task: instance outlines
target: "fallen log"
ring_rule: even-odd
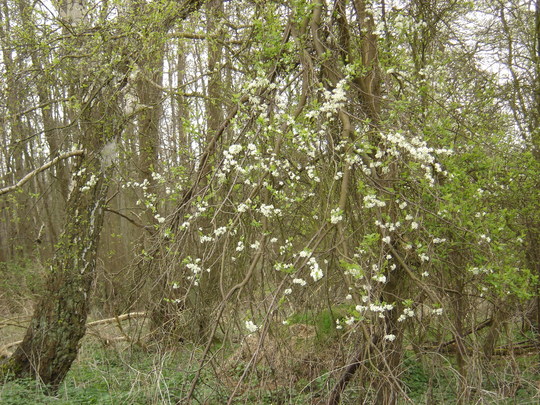
[[[138,318],[142,318],[146,317],[146,312],[133,312],[109,318],[94,321],[86,323],[86,327],[89,328],[95,327],[101,325],[116,323],[120,330],[123,336],[119,338],[121,339],[116,338],[110,339],[116,341],[130,341],[129,337],[125,333],[122,327],[120,322],[125,320]],[[23,342],[20,339],[19,341],[11,342],[1,347],[0,348],[0,358],[5,358],[10,356],[11,354],[9,349],[18,345]],[[18,326],[17,324],[12,326]]]

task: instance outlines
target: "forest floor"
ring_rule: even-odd
[[[142,344],[145,330],[143,320],[138,314],[129,319],[110,318],[90,325],[87,335],[83,340],[78,357],[56,396],[47,396],[43,386],[33,380],[4,382],[0,386],[0,404],[7,405],[46,404],[127,404],[178,404],[186,394],[196,373],[203,347],[184,343],[175,350],[162,350]],[[234,362],[227,361],[202,373],[192,404],[226,404],[232,392],[236,390],[234,404],[324,404],[336,375],[324,371],[324,358],[317,369],[318,377],[299,372],[297,378],[285,377],[269,370],[269,363],[261,362],[241,385],[235,386],[250,358],[242,355],[242,345],[229,347],[223,358],[234,358]],[[539,355],[530,353],[512,357],[497,356],[491,374],[484,378],[482,389],[475,392],[470,404],[540,404],[540,378],[536,370]],[[409,349],[405,357],[402,379],[405,390],[414,404],[455,404],[458,385],[451,355],[437,355],[442,363],[432,364],[420,359]],[[14,349],[8,345],[22,338],[25,323],[29,317],[25,316],[0,320],[0,347],[4,349],[4,356]],[[357,404],[361,393],[359,381],[352,381],[342,398],[342,404]],[[306,339],[311,339],[310,329],[305,324],[302,328]],[[265,355],[279,352],[274,346]],[[289,370],[288,377],[296,371]],[[243,344],[251,344],[247,338]],[[307,347],[311,343],[304,339]],[[449,367],[440,367],[446,363]]]

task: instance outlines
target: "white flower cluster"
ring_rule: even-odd
[[[387,204],[384,201],[378,200],[376,196],[374,195],[365,195],[363,199],[365,208],[372,208],[376,206],[379,207],[383,207]]]
[[[159,224],[161,224],[165,222],[165,218],[158,214],[155,214],[154,217]]]
[[[227,232],[227,228],[225,225],[214,230],[214,233],[216,237],[220,237],[218,236],[225,234]]]
[[[259,330],[259,326],[256,325],[253,321],[249,320],[248,320],[246,321],[245,322],[245,326],[247,330],[248,330],[250,334],[253,333],[254,333]]]
[[[306,166],[305,170],[306,169],[308,177],[315,182],[318,183],[320,182],[320,178],[317,175],[315,171],[315,167],[313,166]]]
[[[207,211],[208,207],[208,202],[206,201],[202,201],[195,207],[195,211],[193,215],[191,216],[194,218],[198,217],[203,213]]]
[[[306,281],[300,278],[296,278],[292,280],[292,281],[293,284],[297,284],[301,286],[305,286],[307,284]]]
[[[90,177],[90,178],[82,188],[81,186],[81,192],[84,192],[88,190],[92,187],[96,185],[98,180],[94,174],[93,173]],[[83,169],[82,169],[80,170],[85,170]],[[78,172],[81,173],[81,171]]]
[[[489,274],[493,273],[493,270],[485,267],[471,267],[473,268],[469,268],[468,271],[475,275],[484,274]]]
[[[333,91],[324,90],[324,96],[326,101],[320,108],[320,113],[326,113],[326,117],[330,117],[333,113],[337,111],[344,106],[347,100],[346,89],[345,89],[347,82],[344,78],[337,83],[337,85]]]
[[[86,168],[82,167],[84,168],[82,168],[78,171],[75,174],[74,172],[74,177],[82,176],[86,171]]]
[[[385,317],[384,312],[393,310],[394,306],[391,304],[380,303],[378,304],[370,303],[370,304],[366,306],[362,305],[357,305],[355,309],[360,313],[364,313],[365,312],[370,311],[374,313],[378,313],[379,318],[383,318]]]
[[[358,319],[353,316],[348,316],[344,318],[343,321],[347,326],[352,326],[357,320]],[[335,322],[336,322],[336,329],[341,330],[339,329],[343,329],[342,320],[338,318]]]
[[[213,241],[213,237],[212,237],[208,235],[201,235],[200,240],[201,243],[204,243]]]
[[[307,113],[305,117],[312,118],[317,117],[321,113],[326,113],[326,118],[330,118],[332,114],[336,112],[345,105],[345,103],[347,100],[346,90],[347,80],[343,79],[338,82],[336,86],[332,91],[324,90],[323,95],[325,102],[320,106],[318,110],[313,110]]]
[[[486,242],[489,243],[491,242],[491,238],[488,236],[484,234],[481,234],[480,237],[481,240]]]
[[[151,175],[152,179],[160,183],[166,182],[165,181],[164,176],[157,172],[152,172]]]
[[[292,139],[291,139],[296,149],[300,152],[306,155],[311,158],[315,158],[317,154],[323,147],[321,140],[326,132],[324,131],[320,134],[315,133],[306,128],[302,127],[298,128],[298,127],[294,125],[290,128],[294,136]],[[312,116],[314,117],[318,115],[318,110],[314,110],[307,114],[308,117]]]
[[[372,279],[378,282],[382,283],[386,283],[387,279],[385,275],[383,274],[378,274],[380,275],[373,276]]]
[[[246,203],[242,203],[238,205],[237,210],[239,213],[243,213],[247,211],[249,207]]]
[[[246,90],[249,91],[249,90],[261,88],[269,85],[269,81],[265,74],[262,71],[258,73],[261,75],[261,76],[254,79],[246,85]]]
[[[347,266],[347,268],[344,273],[347,275],[350,275],[356,279],[361,280],[364,276],[363,269],[359,266],[361,265],[353,264],[355,265],[351,265]]]
[[[311,257],[308,262],[310,269],[310,274],[314,281],[317,281],[321,279],[324,275],[320,267],[315,258],[316,257]]]
[[[274,269],[277,271],[285,272],[289,272],[294,269],[294,266],[292,264],[286,263],[277,262],[274,266]]]
[[[437,173],[441,173],[447,176],[447,172],[443,170],[439,163],[435,162],[435,155],[440,154],[451,155],[452,151],[448,149],[435,149],[427,146],[427,143],[423,140],[416,136],[409,140],[402,133],[396,132],[397,133],[381,134],[383,138],[394,146],[406,151],[417,161],[420,163],[425,172],[425,177],[432,185],[435,181],[432,175],[432,166]],[[399,150],[392,148],[388,151],[395,156],[399,156]]]
[[[228,150],[224,150],[224,159],[222,165],[220,169],[216,175],[221,182],[224,181],[227,173],[231,172],[232,169],[236,167],[242,170],[238,163],[236,159],[236,155],[238,155],[243,149],[242,145],[234,144],[229,146]]]
[[[123,188],[130,188],[128,187],[140,188],[144,191],[146,191],[147,190],[149,185],[150,185],[149,180],[145,178],[141,183],[135,182],[127,182],[124,186],[123,184]]]
[[[255,155],[257,152],[257,148],[255,144],[251,143],[249,143],[246,148],[247,148],[247,154],[250,155]]]
[[[232,144],[234,145],[230,145],[228,151],[225,151],[224,154],[226,158],[230,158],[235,155],[236,155],[241,152],[243,148],[242,145],[238,144]]]
[[[286,239],[284,245],[283,245],[279,247],[279,251],[280,255],[283,255],[292,249],[292,242],[288,239]]]
[[[380,227],[382,229],[386,229],[391,232],[395,231],[396,230],[401,226],[401,222],[399,221],[398,221],[394,223],[390,222],[382,223],[378,220],[376,220],[375,223],[375,225]]]
[[[330,221],[332,224],[336,224],[343,220],[343,212],[340,208],[336,208],[331,210],[331,216]]]
[[[347,316],[349,317],[346,317],[344,321],[346,325],[351,326],[353,325],[356,320],[355,317],[351,316]]]
[[[311,251],[306,249],[303,250],[298,253],[298,256],[303,258],[308,257],[311,255]]]
[[[199,286],[199,279],[201,274],[203,270],[200,264],[202,259],[198,258],[194,260],[192,262],[190,257],[185,260],[190,260],[187,264],[186,262],[186,267],[191,271],[192,275],[188,276],[188,280],[192,281],[195,286]],[[210,272],[210,269],[206,269],[206,272]]]
[[[402,322],[408,318],[410,318],[414,316],[414,310],[410,308],[406,308],[402,311],[404,312],[399,316],[398,321],[398,322]]]
[[[262,204],[259,208],[259,212],[264,216],[268,218],[269,218],[273,216],[280,216],[282,212],[280,208],[275,208],[272,204],[266,205],[267,204]]]

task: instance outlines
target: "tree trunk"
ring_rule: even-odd
[[[67,204],[67,215],[68,221],[60,238],[57,250],[50,267],[50,271],[43,295],[37,304],[30,325],[22,342],[13,355],[2,367],[3,377],[12,372],[15,377],[34,377],[55,389],[63,380],[77,354],[80,339],[84,336],[89,306],[90,291],[95,274],[96,255],[103,218],[103,207],[107,191],[107,184],[98,167],[93,167],[93,171],[88,170],[96,162],[90,163],[91,158],[86,157],[82,167],[87,167],[88,176],[79,176]],[[90,172],[98,178],[97,183],[87,191],[87,183],[91,176]]]
[[[86,74],[76,65],[66,65],[65,69],[73,78],[73,96],[79,100],[82,106],[78,127],[73,136],[86,153],[77,166],[73,178],[74,187],[69,195],[66,207],[66,220],[50,268],[44,291],[34,310],[33,316],[22,342],[11,357],[0,367],[0,377],[35,377],[55,391],[65,377],[77,355],[80,339],[84,336],[89,307],[90,292],[95,276],[97,250],[104,217],[104,206],[108,189],[108,178],[111,172],[115,143],[120,131],[116,98],[117,90],[107,77],[100,74],[99,78]],[[101,85],[100,90],[87,99],[86,89],[76,85],[85,82]],[[67,39],[78,46],[84,46],[76,37]]]

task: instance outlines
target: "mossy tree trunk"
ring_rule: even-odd
[[[1,374],[17,377],[34,377],[54,388],[58,386],[64,378],[76,357],[80,340],[85,335],[85,327],[89,310],[89,299],[95,275],[97,250],[104,217],[104,208],[108,188],[107,179],[112,167],[109,155],[100,151],[110,148],[120,130],[115,124],[114,113],[111,107],[115,104],[106,97],[104,101],[97,101],[95,105],[88,105],[89,114],[85,114],[82,131],[79,138],[85,152],[73,177],[74,185],[68,199],[64,229],[59,239],[43,293],[35,308],[33,317],[23,340],[11,358],[3,365]]]
[[[70,17],[73,35],[67,35],[65,45],[75,53],[93,49],[95,54],[88,58],[84,66],[75,59],[66,58],[66,62],[58,72],[67,78],[65,85],[69,88],[74,102],[70,110],[77,119],[72,133],[75,144],[83,149],[84,155],[75,166],[71,181],[72,185],[66,204],[66,220],[53,257],[49,266],[49,271],[43,292],[35,307],[33,316],[22,342],[11,357],[0,367],[0,377],[35,378],[55,390],[65,377],[77,355],[79,343],[84,334],[89,308],[89,299],[95,275],[97,250],[102,227],[110,174],[115,153],[115,145],[121,131],[117,98],[119,82],[113,79],[114,67],[107,73],[99,70],[100,60],[108,57],[107,51],[99,48],[92,42],[83,42],[78,34],[83,27],[78,25],[83,20]]]
[[[80,340],[84,336],[89,309],[91,290],[95,279],[97,251],[102,228],[109,181],[116,155],[116,145],[127,119],[120,107],[123,88],[127,85],[129,72],[125,74],[125,66],[138,51],[135,43],[128,49],[130,43],[115,31],[115,25],[109,31],[106,24],[97,28],[89,27],[90,21],[84,21],[84,2],[68,0],[61,3],[60,15],[67,28],[63,36],[63,63],[58,69],[58,80],[68,89],[71,96],[69,105],[64,112],[70,117],[74,117],[72,138],[78,149],[84,149],[84,155],[74,168],[71,181],[72,186],[66,205],[66,220],[52,260],[44,290],[36,305],[32,319],[22,342],[11,357],[0,365],[0,379],[32,377],[51,387],[53,392],[65,377],[77,355]],[[183,2],[171,2],[171,7],[158,11],[164,14],[150,15],[161,23],[158,31],[164,35],[174,22],[184,19],[201,6],[201,0],[187,0]],[[157,117],[144,117],[144,125],[148,127],[157,125]],[[140,17],[144,26],[150,26],[144,15]],[[160,62],[156,67],[156,74],[161,75]],[[86,35],[98,29],[101,35]]]

